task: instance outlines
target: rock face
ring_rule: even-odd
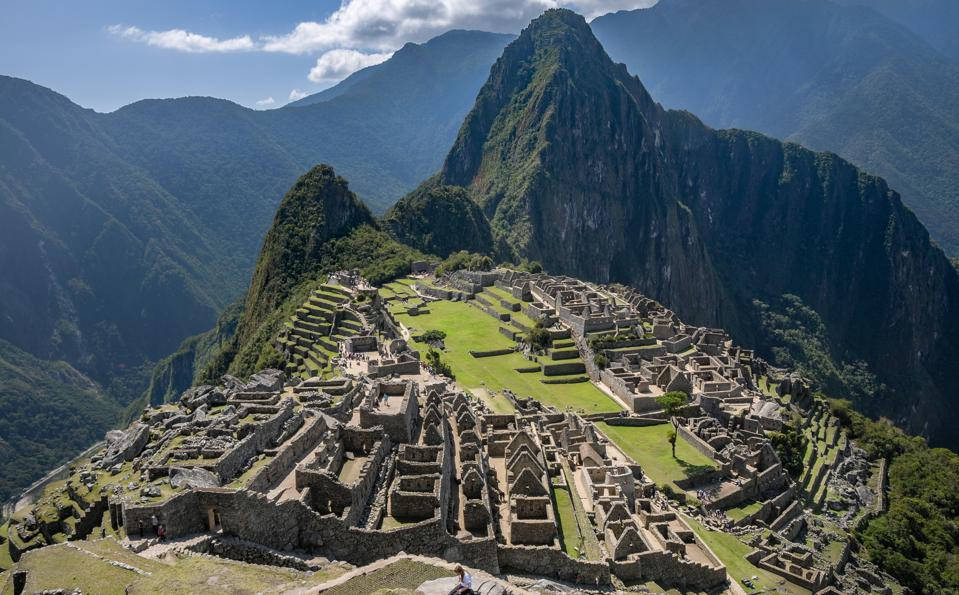
[[[775,346],[759,333],[755,301],[795,294],[822,318],[831,356],[843,361],[863,361],[887,388],[859,406],[888,415],[942,442],[956,441],[942,430],[951,423],[957,391],[948,379],[949,362],[959,355],[959,277],[941,251],[930,243],[928,233],[883,180],[866,174],[834,155],[816,153],[751,132],[711,130],[689,113],[667,111],[653,101],[638,79],[610,60],[582,18],[568,11],[552,10],[533,22],[496,62],[440,173],[442,183],[464,186],[490,221],[496,247],[504,258],[539,260],[547,270],[604,282],[621,282],[636,286],[696,324],[728,327],[736,340],[770,352]]]

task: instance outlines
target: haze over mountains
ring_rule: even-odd
[[[944,363],[955,354],[954,275],[926,244],[921,227],[877,179],[860,175],[845,163],[747,133],[714,133],[694,119],[656,107],[687,108],[710,125],[747,127],[833,151],[886,178],[949,251],[959,247],[956,203],[959,103],[951,38],[921,17],[903,25],[861,6],[842,7],[820,0],[798,3],[715,3],[668,0],[652,9],[604,16],[592,24],[601,49],[576,22],[578,52],[531,62],[517,50],[495,70],[463,130],[459,131],[495,61],[514,36],[455,30],[422,45],[408,44],[385,63],[357,72],[339,85],[278,110],[258,112],[212,97],[141,101],[106,115],[86,110],[54,92],[22,80],[0,77],[0,340],[0,355],[31,373],[59,359],[80,370],[61,373],[65,419],[83,412],[96,393],[99,429],[144,391],[150,364],[175,350],[183,339],[213,326],[217,314],[242,295],[278,202],[298,177],[319,161],[330,163],[377,214],[438,170],[442,173],[391,212],[383,228],[422,251],[443,254],[460,247],[542,260],[551,271],[635,283],[693,321],[726,325],[745,343],[797,361],[827,356],[821,377],[836,387],[888,385],[897,390],[871,405],[920,431],[928,418],[945,423],[951,396],[942,393]],[[184,346],[186,356],[160,371],[160,397],[192,380],[197,362],[230,337],[237,319],[226,315],[219,330]],[[43,469],[89,440],[34,436],[51,451]],[[1,396],[0,413],[24,410],[33,395],[26,389]],[[531,68],[556,85],[519,84]],[[876,7],[894,18],[907,18],[892,3]],[[628,73],[601,56],[603,48],[629,68]],[[597,134],[609,121],[617,123],[616,133]],[[582,87],[596,91],[599,101],[583,96]],[[740,188],[741,204],[728,200]]]
[[[254,111],[224,100],[198,97],[141,101],[108,114],[95,113],[50,90],[20,79],[0,76],[0,269],[0,337],[4,354],[18,361],[64,360],[111,395],[106,403],[115,415],[145,389],[152,363],[175,350],[183,339],[211,327],[220,311],[242,294],[264,234],[281,197],[295,179],[317,161],[335,162],[379,212],[435,170],[493,61],[512,36],[454,30],[423,45],[408,44],[377,70],[377,77],[343,82],[349,91],[316,103],[265,112]],[[23,410],[33,397],[27,392],[4,396],[0,412]],[[41,469],[76,449],[54,436],[39,437],[49,442],[54,455]],[[83,412],[87,399],[79,391],[63,390],[74,411]]]

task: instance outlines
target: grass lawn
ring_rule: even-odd
[[[628,426],[612,426],[602,422],[597,425],[623,452],[639,464],[645,473],[658,485],[663,486],[669,483],[676,491],[683,491],[674,482],[685,479],[718,467],[716,463],[695,449],[679,436],[676,441],[676,457],[673,456],[667,437],[672,428],[671,424],[666,423],[653,426],[638,427]]]
[[[499,332],[499,323],[483,311],[462,302],[439,301],[429,304],[430,313],[417,316],[396,313],[396,319],[416,334],[434,329],[446,332],[444,360],[450,365],[460,386],[465,389],[484,388],[498,392],[508,388],[520,396],[530,396],[561,409],[568,407],[587,413],[613,412],[622,410],[617,403],[589,382],[570,384],[545,385],[540,380],[546,378],[542,373],[518,373],[515,368],[536,365],[517,354],[480,358],[475,358],[469,354],[469,350],[488,351],[513,347],[515,343]],[[424,353],[428,348],[425,344],[417,343],[417,348]]]
[[[707,529],[694,519],[683,515],[683,517],[700,539],[707,544],[726,567],[728,575],[731,581],[735,581],[748,593],[768,590],[796,595],[808,595],[809,591],[799,587],[770,572],[761,569],[748,562],[745,557],[752,551],[751,547],[742,542],[735,536],[731,534]],[[756,589],[750,589],[742,583],[742,579],[757,576],[758,580],[751,581]]]
[[[753,501],[734,508],[727,509],[724,511],[727,517],[734,521],[738,521],[746,517],[759,511],[762,507],[762,503],[757,501]]]
[[[553,494],[555,499],[558,527],[563,550],[574,559],[579,557],[579,552],[583,550],[584,545],[577,529],[577,521],[569,490],[564,486],[553,486]]]
[[[328,595],[352,595],[362,593],[410,593],[424,582],[435,579],[453,576],[453,572],[447,569],[410,560],[403,559],[364,575],[357,576],[324,592]]]
[[[579,525],[580,533],[583,537],[583,542],[577,547],[585,548],[585,555],[588,560],[599,560],[601,557],[601,551],[600,546],[594,531],[594,527],[582,507],[582,501],[580,497],[568,465],[564,463],[562,466],[562,471],[568,487],[567,495],[571,498],[571,505],[573,510],[575,522]],[[576,557],[574,554],[569,555]]]
[[[494,413],[511,414],[515,412],[515,408],[512,403],[502,394],[491,394],[487,389],[479,387],[474,387],[468,391],[488,406]]]
[[[141,557],[127,550],[112,540],[73,542],[84,551],[60,545],[27,552],[18,565],[29,572],[25,592],[41,591],[45,589],[78,588],[85,593],[110,594],[141,593],[191,594],[201,592],[211,594],[248,594],[279,591],[294,587],[307,587],[327,581],[341,574],[344,570],[337,568],[308,575],[285,568],[252,565],[226,560],[190,556],[162,562]],[[112,565],[110,561],[120,562],[150,573],[149,577]]]

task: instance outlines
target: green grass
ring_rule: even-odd
[[[666,438],[673,429],[671,424],[666,423],[653,426],[638,427],[628,426],[612,426],[600,421],[598,426],[621,450],[639,464],[643,470],[657,485],[663,486],[670,484],[676,491],[683,491],[674,483],[716,468],[717,464],[694,448],[679,436],[676,441],[676,457],[672,455],[671,446]]]
[[[762,507],[762,503],[757,501],[753,501],[740,506],[724,510],[727,517],[734,521],[738,521],[746,517],[759,511]]]
[[[388,530],[395,529],[409,525],[413,525],[422,521],[422,519],[418,520],[398,518],[390,515],[384,515],[382,520],[380,530]]]
[[[748,593],[769,590],[797,595],[808,595],[809,591],[792,584],[777,575],[759,568],[748,562],[745,557],[754,549],[741,541],[734,535],[723,532],[709,530],[692,518],[682,515],[684,519],[702,541],[706,543],[713,552],[727,568],[727,575]],[[757,575],[758,580],[752,581],[756,589],[752,590],[742,583],[742,578],[750,578]]]
[[[584,540],[580,546],[581,549],[585,547],[585,555],[588,560],[599,560],[602,555],[598,540],[595,535],[593,526],[582,506],[580,497],[575,484],[572,480],[572,474],[567,464],[562,463],[562,471],[568,487],[568,495],[571,499],[571,505],[573,509],[575,517],[575,522],[579,524],[580,531],[584,538]]]
[[[410,560],[403,559],[383,568],[375,570],[367,574],[357,576],[324,592],[327,595],[352,595],[362,593],[374,594],[379,592],[400,593],[406,593],[411,592],[424,582],[435,579],[453,576],[453,572],[447,569]]]
[[[288,569],[244,564],[228,560],[191,556],[169,559],[165,562],[143,558],[127,550],[114,541],[106,540],[73,542],[89,554],[64,546],[48,547],[26,553],[18,566],[29,571],[26,592],[30,593],[46,589],[78,588],[85,593],[110,594],[140,593],[192,594],[201,592],[212,594],[278,592],[293,587],[309,587],[329,580],[343,573],[343,569],[333,568],[308,575]],[[150,573],[150,577],[112,565],[110,561],[125,563]]]
[[[563,549],[571,558],[579,558],[579,552],[583,550],[584,545],[577,529],[577,521],[569,490],[564,486],[554,486],[552,490],[555,499],[556,517]]]
[[[512,403],[502,394],[498,394],[494,395],[489,393],[486,389],[473,387],[468,392],[487,405],[494,413],[507,414],[515,413],[515,408]]]
[[[5,542],[0,545],[0,571],[7,570],[13,566],[13,562],[10,556],[8,544]],[[9,527],[9,521],[0,524],[0,534],[5,540],[7,537],[7,531]]]
[[[460,386],[466,389],[484,387],[498,392],[507,388],[521,396],[530,396],[561,409],[568,407],[587,413],[613,412],[622,410],[620,406],[591,383],[556,385],[545,385],[540,380],[546,378],[542,373],[518,373],[514,368],[535,365],[518,354],[481,358],[472,357],[468,350],[485,351],[509,348],[516,344],[499,332],[499,323],[483,311],[462,302],[439,301],[429,304],[430,314],[415,316],[396,314],[397,320],[416,333],[431,329],[441,330],[447,333],[443,358],[451,367]],[[424,353],[427,348],[426,344],[416,343],[417,348]]]

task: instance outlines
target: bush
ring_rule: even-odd
[[[438,266],[435,273],[437,277],[452,273],[459,270],[482,271],[488,271],[492,269],[494,264],[491,258],[487,255],[475,253],[471,253],[464,250],[452,254],[441,263]]]
[[[678,415],[687,404],[689,400],[688,394],[682,391],[672,391],[656,397],[657,404],[661,407],[668,419]]]
[[[785,470],[795,479],[801,475],[803,470],[803,460],[807,444],[807,440],[803,433],[798,426],[790,424],[784,427],[784,432],[767,432],[767,435]]]
[[[537,323],[536,326],[527,333],[526,342],[535,348],[542,349],[548,348],[552,341],[551,337],[548,331],[543,327],[542,323]]]
[[[452,370],[448,364],[442,360],[440,353],[437,350],[430,348],[426,355],[426,362],[436,374],[444,375],[455,381],[455,376]]]
[[[596,353],[593,357],[593,363],[601,369],[605,369],[609,366],[609,361],[607,357],[600,353]]]
[[[447,334],[444,331],[432,329],[423,333],[418,339],[418,340],[422,342],[431,344],[441,342],[446,338]]]

